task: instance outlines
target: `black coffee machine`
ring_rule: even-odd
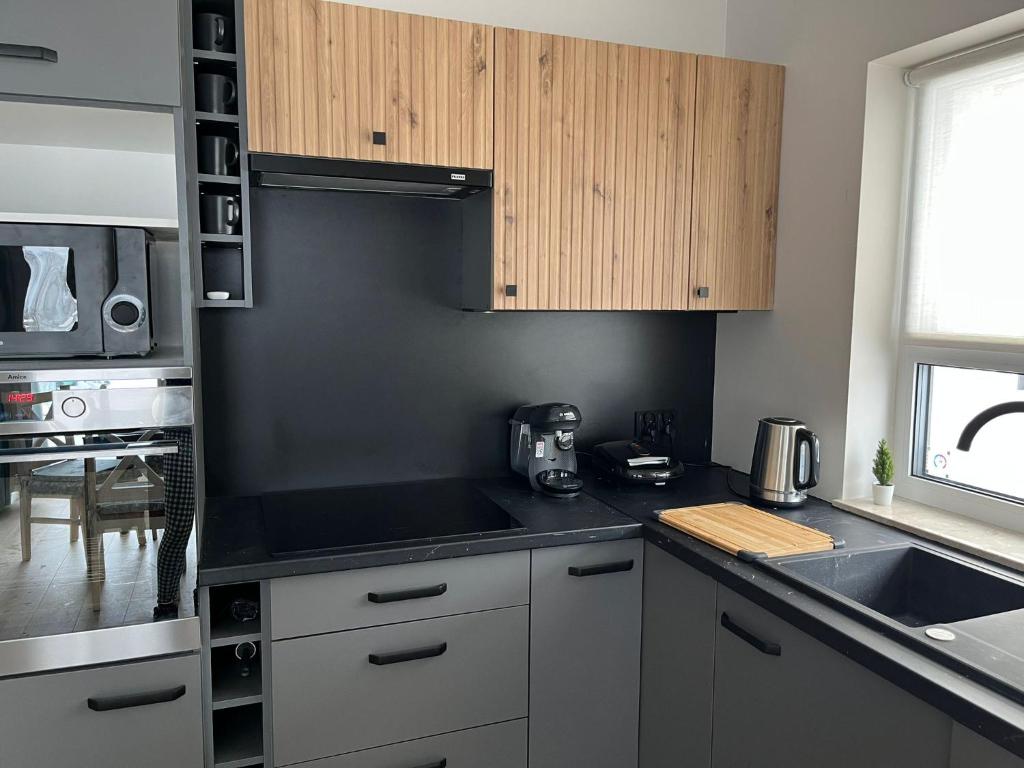
[[[539,405],[529,405],[518,408],[511,419],[510,460],[512,469],[528,478],[533,489],[557,498],[570,498],[576,496],[583,487],[582,481],[577,474],[574,433],[581,423],[581,416],[577,406],[561,403],[547,403]]]

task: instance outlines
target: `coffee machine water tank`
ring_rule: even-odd
[[[511,419],[510,454],[511,469],[527,477],[533,490],[558,498],[570,498],[576,496],[584,485],[577,473],[577,464],[575,452],[575,431],[581,423],[581,414],[576,406],[563,403],[547,403],[538,405],[529,405],[518,408]]]

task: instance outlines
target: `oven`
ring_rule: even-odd
[[[0,358],[53,358],[83,356],[111,357],[148,354],[152,347],[150,299],[148,267],[151,236],[143,229],[91,226],[1,223],[0,228]]]
[[[192,446],[194,417],[191,369],[182,367],[48,371],[0,371],[0,475],[6,480],[0,486],[0,641],[42,637],[153,622],[158,603],[174,603],[174,619],[195,616],[195,468]]]

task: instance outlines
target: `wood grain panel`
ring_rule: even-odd
[[[251,151],[465,167],[491,168],[493,164],[493,28],[488,26],[378,10],[318,0],[248,0],[246,18],[247,72]],[[374,131],[387,132],[387,145],[373,145]]]
[[[495,31],[495,115],[495,184],[496,190],[493,306],[498,309],[687,309],[685,283],[689,275],[690,213],[696,56],[500,28]],[[506,296],[506,286],[516,285],[516,297]]]
[[[696,112],[693,253],[690,282],[689,308],[694,309],[725,310],[772,309],[774,292],[775,251],[784,75],[783,67],[705,56],[698,58]],[[697,288],[708,287],[709,297],[698,298]]]

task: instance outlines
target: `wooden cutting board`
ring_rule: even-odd
[[[759,556],[775,557],[832,550],[836,545],[832,537],[819,531],[747,505],[735,503],[720,503],[707,505],[663,510],[657,514],[660,521],[732,554],[749,560]]]

